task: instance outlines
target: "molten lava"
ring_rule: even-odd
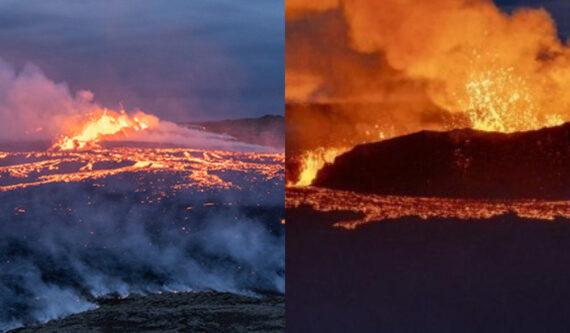
[[[188,188],[209,190],[235,188],[236,186],[230,179],[230,175],[237,173],[249,175],[251,181],[259,179],[266,181],[279,181],[283,179],[283,154],[246,153],[179,148],[145,148],[117,147],[119,148],[59,151],[7,152],[0,152],[0,192],[11,191],[57,183],[73,183],[91,181],[95,187],[100,185],[94,181],[107,179],[115,176],[133,174],[141,177],[152,176],[151,184],[158,186],[164,185],[176,191]],[[172,179],[172,183],[167,183],[165,179]],[[139,191],[148,191],[143,186]]]
[[[302,154],[300,158],[300,173],[297,182],[294,183],[295,186],[310,186],[316,176],[318,171],[327,163],[333,163],[336,157],[349,149],[343,148],[327,148],[329,149],[319,148],[319,149],[307,151]]]
[[[286,208],[295,208],[306,206],[320,212],[351,212],[359,216],[354,218],[337,222],[334,226],[346,229],[354,229],[364,224],[413,216],[426,220],[433,218],[451,218],[464,220],[475,219],[486,219],[505,214],[512,214],[524,218],[546,221],[552,221],[559,217],[570,218],[570,201],[513,200],[491,200],[435,198],[377,195],[364,194],[353,192],[310,187],[302,188],[288,188],[286,196]]]
[[[99,147],[99,142],[104,139],[108,139],[119,134],[128,135],[129,132],[140,131],[154,127],[158,124],[158,119],[153,116],[139,112],[132,116],[128,115],[124,110],[117,112],[110,110],[104,109],[101,111],[97,111],[90,114],[84,119],[81,119],[78,124],[71,126],[72,129],[70,134],[62,136],[58,140],[52,147],[52,149],[59,150],[90,149]]]

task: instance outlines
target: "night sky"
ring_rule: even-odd
[[[570,32],[570,1],[566,0],[495,0],[495,3],[505,10],[510,12],[518,7],[522,6],[538,8],[542,7],[549,11],[557,23],[560,37],[564,40],[568,39]]]
[[[0,4],[0,58],[18,66],[31,62],[41,68],[49,78],[57,82],[66,82],[72,90],[87,89],[95,93],[95,99],[98,103],[115,108],[122,102],[128,110],[137,107],[168,120],[181,121],[232,118],[284,113],[284,43],[283,0],[178,0],[162,1],[140,0],[52,0],[2,0]]]

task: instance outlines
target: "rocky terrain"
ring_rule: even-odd
[[[284,332],[284,296],[267,296],[259,298],[243,296],[227,293],[207,292],[197,293],[166,293],[147,296],[133,296],[122,299],[104,299],[98,300],[99,308],[77,314],[58,320],[54,320],[42,325],[14,330],[10,333],[65,333],[88,332],[98,333],[115,332],[125,333],[131,332]]]
[[[423,131],[375,143],[358,145],[350,151],[336,158],[335,162],[326,166],[318,173],[314,185],[323,187],[369,193],[400,195],[472,198],[495,198],[510,199],[517,198],[570,199],[570,122],[560,126],[533,131],[508,134],[484,132],[467,129],[454,130],[446,132]]]

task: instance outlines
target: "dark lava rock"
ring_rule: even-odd
[[[337,158],[333,164],[326,165],[318,174],[314,185],[330,188],[370,193],[419,196],[457,197],[470,198],[519,198],[570,199],[570,122],[560,126],[533,131],[508,134],[485,132],[468,129],[454,130],[447,132],[424,131],[380,142],[360,145]]]
[[[10,332],[17,333],[35,333],[118,332],[124,333],[131,332],[283,332],[285,326],[284,296],[268,296],[260,298],[238,295],[229,293],[207,292],[195,293],[167,293],[145,296],[133,296],[123,299],[109,299],[99,300],[99,308],[70,316],[59,320],[54,320],[40,326],[18,329]]]

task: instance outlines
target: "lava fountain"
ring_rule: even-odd
[[[52,147],[52,149],[66,150],[92,148],[99,147],[99,142],[104,139],[111,139],[121,135],[126,138],[130,132],[142,131],[156,127],[159,121],[157,117],[140,112],[138,112],[133,115],[129,115],[123,110],[117,112],[107,109],[103,109],[91,113],[82,119],[78,123],[71,126],[70,134],[66,135],[62,135]]]

